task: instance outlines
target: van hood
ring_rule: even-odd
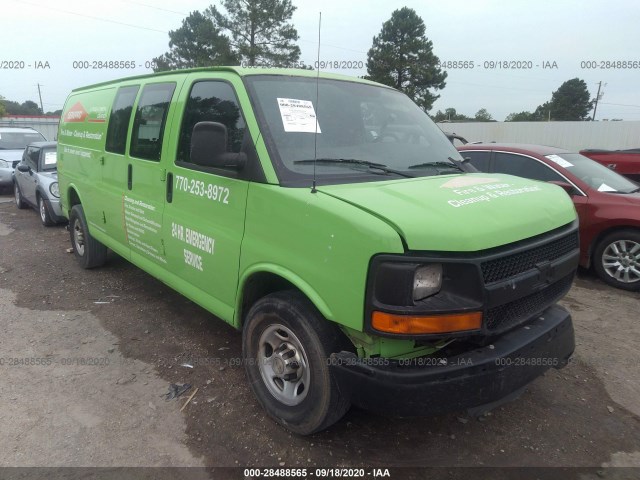
[[[563,189],[554,185],[513,176],[496,174],[463,174],[355,184],[331,185],[318,187],[319,191],[353,205],[380,218],[393,227],[404,240],[410,250],[457,251],[477,251],[507,244],[541,234],[572,222],[576,217],[575,209],[569,197]]]

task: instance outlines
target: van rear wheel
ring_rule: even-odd
[[[269,415],[282,425],[297,434],[306,435],[325,429],[340,419],[349,408],[350,402],[342,394],[329,369],[329,358],[331,353],[344,350],[346,339],[336,326],[324,318],[311,302],[297,291],[285,291],[268,295],[259,300],[249,311],[243,330],[243,355],[246,371],[251,387],[259,402]]]
[[[69,229],[71,242],[76,258],[81,266],[86,269],[102,266],[106,262],[107,248],[91,236],[88,230],[86,220],[82,206],[79,204],[72,207],[69,219]]]

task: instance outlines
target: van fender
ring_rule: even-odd
[[[261,273],[270,273],[280,277],[288,282],[303,293],[315,306],[324,317],[329,320],[334,320],[333,314],[330,308],[319,293],[309,284],[303,279],[293,272],[279,265],[268,263],[259,263],[251,266],[244,271],[239,280],[239,284],[234,315],[234,325],[237,329],[242,327],[242,311],[243,295],[247,282],[253,275]]]

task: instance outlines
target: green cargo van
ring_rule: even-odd
[[[391,415],[412,416],[489,406],[514,396],[545,370],[564,366],[575,348],[571,315],[556,303],[571,287],[578,261],[577,219],[570,198],[557,186],[511,176],[474,173],[436,125],[405,95],[388,87],[360,79],[300,70],[215,67],[141,76],[75,89],[66,100],[58,135],[58,165],[61,199],[76,257],[83,268],[100,267],[111,249],[242,332],[242,360],[251,386],[259,402],[271,417],[297,434],[308,434],[324,429],[342,417],[351,404]]]

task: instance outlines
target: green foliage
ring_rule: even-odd
[[[435,122],[449,121],[468,122],[483,122],[494,121],[492,115],[484,108],[482,108],[476,112],[475,117],[470,117],[457,112],[455,108],[448,108],[443,112],[438,110],[432,118]]]
[[[536,121],[540,120],[540,119],[535,112],[521,111],[523,112],[517,112],[511,113],[505,118],[505,122],[515,122],[532,121]]]
[[[212,5],[207,10],[205,14],[214,21],[216,25],[230,36],[232,48],[241,61],[249,65],[289,66],[297,62],[300,56],[300,49],[295,43],[299,37],[297,31],[293,25],[289,23],[296,8],[292,5],[291,0],[221,0],[222,11]]]
[[[534,112],[525,111],[517,113],[511,113],[505,118],[505,122],[516,121],[546,121],[550,120],[559,121],[576,121],[589,120],[589,113],[593,105],[586,83],[582,79],[575,78],[564,82],[552,95],[551,100],[539,105]]]
[[[6,116],[7,115],[7,111],[4,105],[4,97],[0,96],[0,117]]]
[[[216,27],[211,19],[197,10],[184,19],[180,28],[169,32],[170,41],[169,43],[170,51],[154,59],[155,65],[154,72],[176,69],[222,65],[233,65],[238,63],[238,59],[231,49],[229,38],[221,33],[220,29]]]
[[[456,108],[448,108],[443,112],[438,110],[432,118],[435,122],[450,121],[471,121],[472,119],[466,115],[457,113]]]
[[[474,120],[477,121],[481,122],[485,122],[494,121],[493,117],[492,116],[485,108],[482,108],[476,112]]]
[[[44,114],[36,102],[28,100],[21,104],[17,102],[13,101],[6,100],[2,98],[0,101],[0,113],[3,107],[5,111],[4,115],[41,115]]]
[[[426,111],[432,108],[433,102],[440,96],[433,93],[429,89],[440,90],[445,87],[446,72],[442,71],[438,65],[439,61],[438,57],[433,54],[433,43],[425,36],[426,28],[424,22],[412,8],[404,7],[393,12],[391,18],[383,24],[380,34],[373,38],[373,45],[368,54],[366,78],[395,88],[404,92]]]
[[[590,94],[586,84],[583,79],[575,78],[564,82],[553,94],[549,106],[552,120],[576,121],[589,119],[589,113],[593,106],[593,101],[590,100]]]

